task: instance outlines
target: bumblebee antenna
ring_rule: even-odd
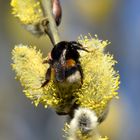
[[[89,52],[86,48],[82,47],[84,46],[78,42],[74,41],[70,41],[71,45],[73,46],[78,50],[82,50],[88,52]]]

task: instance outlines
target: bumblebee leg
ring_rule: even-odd
[[[49,67],[46,73],[46,76],[45,81],[42,85],[41,87],[45,87],[43,86],[47,85],[51,78],[51,67]]]
[[[59,115],[68,115],[68,113],[62,112],[55,112]]]
[[[43,60],[43,64],[46,64],[47,63],[51,65],[53,62],[52,63],[51,53],[48,53],[48,55],[47,59]]]
[[[45,64],[49,62],[48,60],[43,60],[43,64]]]
[[[81,66],[79,62],[77,65],[79,71],[81,75],[81,82],[83,85],[83,71]]]

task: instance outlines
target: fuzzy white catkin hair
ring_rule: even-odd
[[[71,121],[70,123],[69,136],[68,140],[84,140],[83,136],[88,136],[88,140],[97,140],[99,137],[99,135],[96,128],[98,124],[98,119],[94,111],[91,110],[86,108],[80,108],[75,111],[74,117]],[[79,138],[78,133],[79,131],[81,134],[81,135]]]

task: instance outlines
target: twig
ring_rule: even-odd
[[[58,31],[54,17],[52,11],[52,0],[42,0],[41,3],[42,1],[42,6],[45,18],[46,17],[47,17],[46,22],[46,24],[44,24],[45,31],[48,35],[53,45],[58,44],[56,43],[60,42],[60,39]]]

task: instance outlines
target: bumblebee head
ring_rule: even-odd
[[[53,51],[52,49],[51,55],[52,59],[57,61],[61,59],[62,57],[66,60],[72,59],[76,61],[78,60],[80,56],[78,50],[88,51],[81,45],[81,44],[75,41],[69,41],[71,42],[63,41],[54,46]]]

